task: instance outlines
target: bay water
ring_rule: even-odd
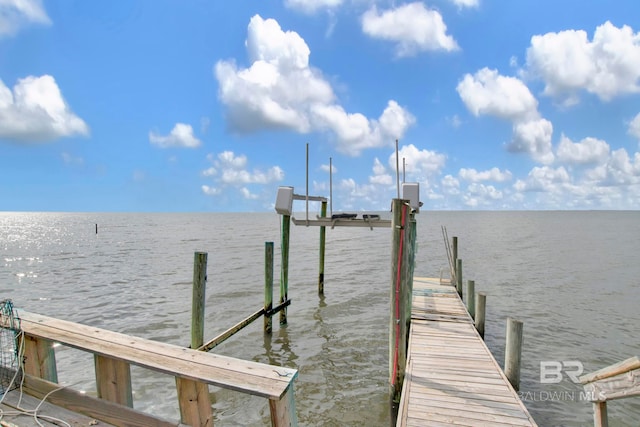
[[[436,212],[422,211],[418,216],[418,249],[415,274],[429,277],[448,276],[448,264],[440,226],[459,238],[459,257],[463,260],[464,280],[476,280],[476,291],[487,292],[486,342],[499,363],[503,363],[506,320],[509,315],[525,322],[520,396],[540,426],[583,426],[592,424],[592,407],[572,378],[581,371],[587,373],[640,354],[640,212],[634,211]],[[193,258],[196,251],[208,252],[208,274],[204,340],[210,339],[262,307],[264,298],[264,246],[267,241],[275,242],[275,301],[278,297],[280,217],[274,213],[22,213],[0,212],[0,299],[11,299],[19,309],[187,347],[189,342]],[[317,294],[319,228],[291,225],[288,325],[280,326],[275,316],[272,336],[264,335],[260,319],[215,349],[214,353],[299,369],[295,397],[300,426],[389,426],[388,341],[391,235],[389,229],[345,228],[327,229],[324,297]],[[267,400],[211,386],[216,426],[256,426],[269,424]],[[174,379],[133,366],[134,407],[170,419],[179,419]],[[58,345],[56,352],[60,383],[95,395],[92,355]],[[640,426],[640,398],[612,401],[608,406],[611,426]],[[541,371],[541,364],[564,367],[560,379]]]

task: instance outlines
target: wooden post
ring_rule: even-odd
[[[486,293],[482,292],[478,292],[477,295],[476,315],[475,320],[475,326],[480,336],[484,339],[485,333],[485,325],[486,303]]]
[[[273,257],[274,251],[274,242],[265,242],[265,284],[264,307],[265,312],[264,317],[264,333],[272,333],[272,317],[269,313],[273,307],[273,268],[274,261]]]
[[[24,369],[25,373],[56,383],[58,382],[55,354],[53,346],[53,342],[49,340],[28,335],[23,335],[24,353]],[[18,343],[19,349],[22,344]]]
[[[130,365],[126,362],[108,357],[94,354],[95,369],[97,392],[99,398],[133,408],[133,401],[131,383]]]
[[[98,225],[96,222],[95,227],[95,234],[98,234]]]
[[[457,259],[456,268],[456,289],[461,299],[463,298],[462,281],[462,261],[461,259]]]
[[[411,228],[408,201],[395,198],[392,203],[392,232],[391,289],[390,308],[389,347],[390,398],[392,402],[399,402],[405,372],[407,343],[407,324],[406,320],[407,300],[407,294],[411,288],[409,283],[412,278],[408,277],[410,272],[409,258],[406,253],[410,244]]]
[[[181,422],[193,426],[213,426],[213,416],[208,386],[206,383],[176,377],[177,392],[181,416]],[[191,348],[196,349],[202,346],[204,341],[204,320],[206,285],[207,253],[197,251],[194,256],[193,289],[192,305]]]
[[[295,407],[294,389],[293,381],[283,396],[278,400],[269,399],[269,402],[271,422],[273,427],[289,427],[298,425]]]
[[[195,252],[194,257],[193,284],[192,305],[191,343],[191,348],[195,349],[199,347],[203,344],[204,330],[205,298],[206,294],[207,266],[207,253],[203,252]]]
[[[288,298],[288,272],[289,250],[289,243],[290,225],[291,219],[290,215],[282,215],[281,265],[280,294],[280,304],[284,303]],[[285,308],[280,311],[280,324],[287,324],[287,309]]]
[[[454,269],[455,270],[458,257],[458,237],[453,235],[452,240],[452,269]]]
[[[519,390],[520,377],[521,355],[523,336],[523,323],[520,321],[509,317],[507,321],[505,360],[505,374],[516,391]]]
[[[324,292],[324,276],[325,254],[326,226],[320,226],[320,237],[319,260],[319,268],[318,287],[318,291],[321,296]],[[323,200],[321,207],[321,212],[320,217],[325,219],[327,212],[327,202]]]
[[[467,308],[469,313],[473,320],[474,318],[475,320],[475,281],[473,280],[468,280],[467,285]]]
[[[607,410],[606,401],[600,401],[596,402],[593,402],[594,416],[594,427],[608,427],[608,417]]]

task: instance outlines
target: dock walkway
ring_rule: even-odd
[[[397,425],[405,427],[416,426],[538,426],[534,421],[475,328],[473,321],[454,286],[439,279],[414,278],[411,323],[406,373],[398,415]]]

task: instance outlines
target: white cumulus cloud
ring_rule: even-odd
[[[152,131],[149,132],[149,139],[151,143],[162,148],[175,147],[196,148],[201,145],[201,141],[194,136],[192,126],[187,124],[177,123],[168,135],[160,135]]]
[[[640,140],[640,114],[639,112],[629,124],[628,133],[636,138]]]
[[[362,31],[371,37],[391,41],[397,43],[396,51],[398,56],[410,56],[422,51],[432,51],[436,50],[453,51],[460,49],[453,37],[447,34],[447,28],[441,14],[436,10],[426,8],[422,2],[413,2],[391,9],[379,12],[375,5],[362,15]]]
[[[416,119],[395,101],[390,100],[379,119],[370,119],[359,113],[349,113],[338,103],[332,88],[320,71],[309,65],[310,48],[297,32],[283,31],[277,21],[255,15],[249,22],[246,46],[251,65],[247,68],[238,67],[234,61],[219,61],[215,67],[215,74],[219,84],[219,98],[226,107],[226,119],[231,130],[244,133],[273,129],[291,130],[299,133],[318,132],[328,132],[335,137],[338,150],[349,155],[358,155],[364,149],[389,145],[397,138],[402,138],[407,129]]]
[[[453,4],[454,4],[459,8],[471,8],[478,7],[480,2],[479,0],[451,0]]]
[[[518,78],[499,75],[497,70],[490,69],[485,67],[474,74],[466,74],[457,87],[457,91],[468,110],[475,116],[490,115],[512,121],[521,120],[537,116],[537,110],[538,102],[524,83]]]
[[[517,180],[513,187],[518,191],[523,192],[558,192],[563,184],[567,184],[571,181],[571,177],[564,167],[554,168],[547,166],[541,167],[534,167],[529,173],[525,180]]]
[[[311,14],[323,9],[333,9],[340,6],[344,0],[285,0],[285,6],[292,9],[300,11],[304,13]]]
[[[608,21],[596,28],[592,40],[588,39],[587,33],[583,30],[569,30],[533,36],[527,52],[527,73],[542,79],[545,84],[544,94],[563,99],[564,103],[571,104],[578,102],[578,92],[583,89],[607,102],[616,96],[640,92],[640,33],[634,33],[633,29],[627,25],[617,27]]]
[[[503,182],[508,181],[512,179],[512,174],[509,170],[502,171],[498,168],[495,167],[491,169],[484,171],[478,171],[472,168],[469,169],[465,168],[460,169],[459,174],[460,178],[472,182],[490,181],[499,182]]]
[[[413,174],[419,180],[425,179],[429,177],[437,174],[444,168],[446,161],[446,155],[426,149],[420,150],[412,144],[406,146],[402,146],[399,150],[398,156],[400,160],[398,164],[403,165],[401,160],[403,157],[406,161],[405,171],[409,174]],[[395,152],[390,155],[387,163],[394,172],[396,169],[396,157]]]
[[[16,141],[49,141],[64,137],[78,135],[88,135],[89,129],[86,123],[71,111],[53,77],[49,75],[44,75],[39,77],[31,76],[18,80],[12,91],[0,79],[0,137]]]
[[[22,27],[32,24],[50,25],[51,21],[44,8],[41,0],[0,0],[0,38],[16,34]]]
[[[608,143],[602,140],[590,137],[585,138],[578,142],[574,142],[564,135],[562,136],[556,152],[559,161],[578,165],[601,164],[607,161],[610,151],[610,147]]]
[[[527,153],[535,160],[544,164],[551,164],[554,160],[551,141],[553,130],[552,123],[541,117],[538,111],[538,102],[524,83],[516,77],[501,76],[497,71],[485,67],[474,74],[466,74],[457,86],[458,93],[468,110],[475,116],[490,115],[511,121],[513,130],[513,139],[506,145],[507,151],[519,153]]]

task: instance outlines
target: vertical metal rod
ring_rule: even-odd
[[[307,143],[306,146],[306,200],[306,224],[308,227],[309,223],[309,170],[309,143]]]
[[[403,178],[402,182],[405,183],[406,181],[406,159],[407,158],[403,157]]]
[[[333,215],[332,202],[333,202],[332,193],[332,171],[333,173],[332,164],[332,158],[330,157],[329,169],[330,175],[330,217],[334,216]]]
[[[398,140],[397,138],[395,142],[396,166],[396,172],[397,192],[397,199],[400,199],[400,192],[399,171],[399,161],[398,144]]]

